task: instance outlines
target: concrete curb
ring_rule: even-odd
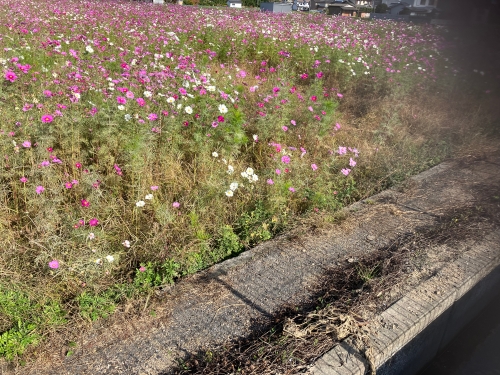
[[[382,313],[372,322],[375,334],[371,334],[372,356],[378,374],[400,374],[411,375],[417,372],[442,348],[453,338],[455,334],[479,312],[492,296],[497,293],[498,288],[492,287],[500,284],[500,259],[499,252],[500,234],[497,230],[475,248],[467,252],[458,260],[440,271],[434,276],[420,285]],[[368,363],[359,352],[347,343],[343,342],[321,357],[309,371],[311,375],[363,375],[371,371]]]

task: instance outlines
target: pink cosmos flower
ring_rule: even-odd
[[[287,155],[283,155],[281,159],[282,163],[287,164],[291,163],[290,162],[290,157]]]
[[[28,179],[24,176],[20,178],[20,180],[23,184],[24,183],[28,182]]]
[[[295,189],[293,187],[289,187],[289,189],[288,190],[293,193],[295,192]]]
[[[352,167],[356,166],[357,162],[356,164],[356,161],[351,158],[350,157],[349,165]]]
[[[187,93],[187,92],[184,88],[180,87],[182,88],[179,88],[179,93],[182,95],[186,95]]]
[[[135,96],[133,92],[129,91],[127,91],[125,96],[129,99],[134,99]]]
[[[25,140],[22,144],[22,146],[26,148],[30,148],[31,146],[31,142],[26,140],[26,142]]]
[[[340,155],[346,154],[347,150],[347,148],[345,147],[339,146],[338,153]]]
[[[173,202],[172,205],[174,208],[179,208],[180,207],[180,203],[178,202]]]
[[[346,176],[348,176],[351,171],[351,169],[345,168],[341,170],[341,173],[345,175]]]
[[[339,93],[337,93],[337,97],[341,99],[343,98],[343,94]]]
[[[294,120],[292,120],[290,121],[293,126],[296,126],[296,121]]]
[[[116,164],[114,164],[114,168],[117,174],[121,176],[122,175],[122,171],[120,167]]]
[[[267,184],[272,185],[274,184],[274,181],[272,179],[268,179],[267,182]]]
[[[32,67],[28,64],[23,65],[19,64],[17,66],[23,73],[27,74],[31,68]]]
[[[281,170],[280,169],[276,169],[275,172],[278,176],[279,175],[281,174]]]
[[[316,164],[311,164],[311,167],[313,171],[316,171],[318,168]]]
[[[42,161],[39,165],[41,167],[45,167],[50,165],[50,162],[47,160]]]
[[[55,259],[53,260],[48,263],[48,266],[52,269],[57,269],[59,268],[59,264],[58,260]]]
[[[64,185],[66,189],[71,189],[73,186],[71,182],[66,182]]]
[[[288,129],[288,127],[286,126],[282,126],[282,130],[286,132]]]
[[[39,185],[40,186],[37,186],[35,190],[36,190],[36,194],[40,195],[44,190],[45,192],[45,188],[43,186]]]
[[[142,266],[139,268],[140,273],[141,272],[145,272],[146,271],[146,267]]]
[[[54,117],[48,114],[41,116],[41,121],[45,123],[50,123],[53,121]]]
[[[137,102],[140,107],[141,105],[141,107],[145,105],[145,100],[142,98],[137,98],[136,101]]]
[[[98,225],[99,223],[98,219],[96,218],[92,218],[94,219],[90,219],[89,222],[89,226],[94,227]]]
[[[154,121],[158,119],[158,115],[154,113],[152,113],[148,115],[148,119],[151,121]]]
[[[75,166],[78,170],[79,169],[82,167],[82,164],[78,162],[76,164],[75,162]]]
[[[53,96],[52,95],[52,92],[49,90],[44,90],[43,92],[44,96],[49,97]]]
[[[81,202],[81,206],[84,207],[88,207],[90,206],[90,202],[85,199],[82,199]]]
[[[339,130],[341,127],[342,126],[338,123],[336,123],[335,128],[337,130]]]
[[[317,73],[316,76],[319,80],[320,79],[323,77],[324,73],[320,71],[320,72]]]
[[[308,108],[309,111],[313,112],[314,111],[312,107],[310,105]]]
[[[307,73],[303,73],[300,77],[302,78],[300,79],[307,79],[308,78],[308,74]]]
[[[117,103],[120,104],[126,104],[126,100],[127,101],[125,97],[119,96],[117,98]]]
[[[11,82],[13,82],[18,78],[16,74],[12,71],[8,70],[4,75],[5,79]]]
[[[316,102],[317,100],[317,96],[311,96],[310,100],[311,98],[311,101]]]
[[[154,191],[158,190],[159,187],[157,186],[152,186],[150,187],[152,191]]]

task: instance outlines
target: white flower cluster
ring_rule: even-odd
[[[146,203],[144,200],[140,200],[138,201],[137,201],[135,205],[138,207],[144,207]],[[151,194],[147,194],[144,199],[147,200],[152,200],[153,198],[153,194],[149,193]]]
[[[253,169],[249,167],[245,170],[245,171],[241,173],[241,175],[243,178],[247,178],[250,183],[258,181],[258,177],[257,174],[255,174]]]

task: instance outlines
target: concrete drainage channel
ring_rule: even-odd
[[[472,250],[398,301],[379,316],[376,330],[370,337],[373,364],[375,365],[377,374],[397,374],[414,375],[445,346],[470,321],[497,295],[500,288],[500,242],[498,236],[493,236]],[[363,375],[372,371],[370,364],[360,353],[347,342],[343,342],[324,355],[308,372],[312,375]]]

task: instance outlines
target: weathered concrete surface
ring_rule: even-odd
[[[178,355],[199,349],[203,345],[221,343],[228,339],[245,336],[253,329],[257,320],[273,314],[285,303],[299,303],[312,293],[309,287],[325,268],[336,264],[340,266],[349,258],[355,258],[388,244],[399,235],[437,224],[442,214],[477,204],[478,191],[500,191],[500,158],[498,153],[478,160],[455,161],[442,164],[414,178],[403,191],[389,190],[370,198],[369,204],[359,202],[348,209],[348,218],[331,232],[293,237],[284,236],[268,242],[195,276],[183,280],[163,295],[163,306],[155,307],[156,317],[128,318],[126,312],[117,312],[111,325],[95,326],[79,339],[76,354],[66,359],[61,353],[61,348],[48,348],[36,363],[17,369],[10,369],[3,365],[2,373],[35,374],[156,374],[170,369]],[[430,298],[425,304],[445,305],[452,303],[454,296],[450,295],[446,303]],[[406,316],[401,319],[401,327],[407,327]]]
[[[423,283],[417,288],[406,295],[385,311],[371,324],[376,328],[370,338],[374,363],[380,375],[399,374],[412,375],[418,372],[440,349],[444,347],[465,324],[486,305],[490,298],[498,294],[498,288],[500,284],[500,229],[493,230],[472,249],[464,254],[459,260],[444,268],[435,276]],[[351,363],[336,355],[339,349],[335,348],[320,358],[309,372],[312,375],[332,375],[336,374],[363,375],[369,370],[369,365],[351,346],[343,344],[342,352],[350,352]]]

